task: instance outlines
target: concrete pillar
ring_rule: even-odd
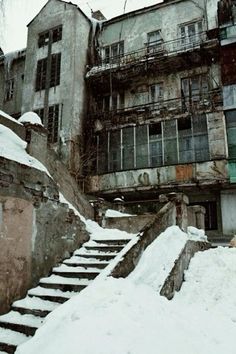
[[[47,155],[47,129],[46,129],[42,126],[28,123],[24,123],[26,130],[26,140],[28,144],[27,148],[27,152],[32,156],[39,160],[42,163],[46,165]]]
[[[188,223],[188,217],[187,206],[189,202],[189,200],[187,196],[185,194],[181,193],[169,193],[167,196],[168,200],[175,204],[176,208],[176,225],[180,227],[181,230],[185,232],[187,231]]]
[[[196,228],[205,230],[205,215],[206,211],[204,207],[199,205],[194,205],[196,206],[192,206],[193,212],[194,210],[195,218],[195,224]]]

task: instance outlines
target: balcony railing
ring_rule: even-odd
[[[202,43],[207,41],[207,37],[206,32],[202,32],[194,35],[178,38],[174,40],[163,42],[165,41],[161,41],[146,43],[145,47],[139,49],[135,51],[124,53],[114,56],[110,57],[102,58],[98,61],[92,71],[98,71],[123,66],[137,62],[149,60],[153,60],[158,57],[165,57],[184,52],[193,50],[199,47]]]
[[[107,111],[98,111],[93,114],[92,115],[94,119],[98,119],[106,125],[113,124],[120,124],[135,123],[139,121],[139,119],[146,120],[158,117],[163,118],[169,116],[175,116],[187,113],[192,114],[198,112],[214,111],[217,107],[221,107],[223,105],[222,94],[221,90],[217,89],[218,90],[213,90],[203,94],[190,97],[185,97],[177,98],[166,100],[160,100],[157,102],[150,102],[145,104],[113,110]]]

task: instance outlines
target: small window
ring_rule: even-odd
[[[154,84],[150,86],[150,100],[152,103],[159,102],[163,100],[163,83],[156,83],[158,84]]]
[[[13,99],[14,93],[14,87],[15,83],[14,78],[10,79],[5,82],[5,98],[4,96],[5,101],[9,101]]]
[[[62,39],[62,25],[59,26],[54,28],[46,31],[40,34],[39,33],[38,42],[38,46],[39,48],[49,44],[50,36],[51,38],[52,43],[59,41]]]
[[[103,48],[103,59],[104,63],[115,63],[120,60],[120,58],[124,56],[124,41],[119,41],[121,42],[114,43]]]
[[[156,30],[158,31],[154,31],[147,34],[147,39],[148,53],[154,53],[162,50],[163,48],[163,40],[161,34],[161,30]]]
[[[201,40],[202,36],[201,36],[203,29],[202,21],[197,21],[192,23],[181,25],[180,26],[181,42],[182,46],[193,46],[194,44],[198,44]]]

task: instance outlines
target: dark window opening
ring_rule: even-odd
[[[217,212],[217,205],[216,201],[209,201],[205,202],[202,202],[192,203],[189,205],[200,205],[204,207],[206,211],[205,216],[205,230],[216,230],[218,229]]]
[[[5,101],[9,101],[13,99],[14,93],[14,89],[15,83],[14,79],[10,79],[5,82],[5,98],[4,96]]]
[[[50,106],[48,112],[48,127],[47,125],[48,133],[48,139],[49,143],[56,143],[58,140],[58,136],[59,118],[59,105],[52,105],[54,106]]]
[[[54,87],[60,84],[60,75],[61,57],[61,53],[56,53],[58,54],[52,54],[51,65],[51,74],[50,83],[50,87]]]
[[[44,90],[46,87],[47,68],[47,64],[48,58],[44,58],[39,60],[37,64],[36,77],[36,83],[35,90],[37,91]],[[50,72],[51,70],[50,81],[50,87],[54,87],[60,84],[60,77],[61,57],[61,53],[56,53],[58,54],[52,54],[51,59],[51,65]]]
[[[45,59],[41,59],[37,62],[36,79],[36,83],[35,90],[38,91],[45,89],[46,83],[47,64],[47,58],[43,58]]]

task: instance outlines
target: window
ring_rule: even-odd
[[[58,54],[52,54],[50,60],[51,58],[50,74],[50,78],[49,87],[54,87],[60,84],[60,75],[61,57],[61,53],[56,53]],[[38,91],[42,90],[46,88],[46,83],[48,62],[49,58],[44,58],[39,60],[37,64],[36,77],[36,83],[35,90]]]
[[[184,47],[191,47],[200,43],[202,37],[201,33],[202,35],[203,28],[202,21],[198,21],[191,23],[182,25],[180,26],[181,40],[181,45]]]
[[[36,85],[35,90],[37,91],[45,89],[46,83],[47,64],[47,58],[43,58],[45,59],[40,59],[37,63],[36,80]]]
[[[206,75],[198,75],[193,77],[183,78],[181,81],[182,103],[183,109],[184,111],[188,106],[193,106],[200,103],[204,106],[208,103],[208,79]]]
[[[59,118],[59,106],[58,104],[56,105],[50,106],[48,110],[48,127],[47,125],[48,133],[48,141],[51,143],[56,143],[58,140],[58,136]]]
[[[5,82],[5,95],[4,99],[5,101],[9,101],[13,99],[14,93],[14,87],[15,83],[14,78],[10,79]]]
[[[39,48],[44,46],[48,44],[51,36],[52,43],[59,41],[62,39],[62,25],[59,26],[54,28],[39,34],[38,41],[38,46]]]
[[[44,122],[44,108],[39,108],[41,109],[38,109],[34,111],[41,119],[42,123]]]
[[[232,110],[228,111],[225,111],[226,123],[227,131],[228,147],[229,159],[236,159],[236,110]]]
[[[149,90],[150,98],[150,102],[155,103],[157,102],[158,103],[162,101],[163,101],[163,83],[158,83],[150,86],[150,92]]]
[[[156,30],[158,31],[154,31],[147,34],[147,47],[148,53],[155,53],[163,50],[163,40],[161,34],[161,30]]]
[[[114,63],[119,62],[120,58],[124,56],[124,41],[121,41],[116,43],[103,47],[103,59],[104,63]]]
[[[121,93],[114,92],[111,96],[109,95],[104,96],[102,100],[102,108],[103,112],[116,111],[119,109],[123,109],[124,107],[124,100],[125,102],[124,92],[119,92]]]
[[[209,160],[209,150],[207,128],[206,115],[203,114],[181,119],[166,120],[161,122],[124,128],[108,132],[108,138],[104,142],[104,134],[102,140],[99,137],[98,158],[98,164],[100,170],[101,168],[99,161],[103,161],[105,165],[103,172],[127,169],[154,167],[178,164]],[[104,161],[106,155],[104,151],[108,152],[108,160]]]

